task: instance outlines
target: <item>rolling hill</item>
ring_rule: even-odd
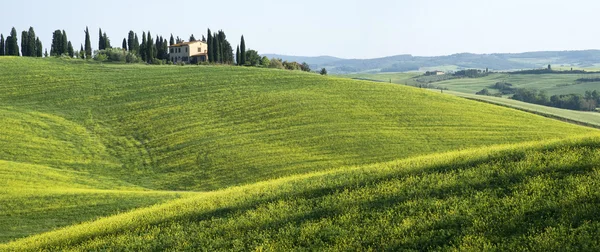
[[[443,56],[423,56],[401,55],[370,59],[341,59],[329,56],[309,57],[278,55],[267,54],[268,57],[282,58],[284,60],[292,61],[307,62],[314,69],[327,68],[330,73],[338,74],[359,73],[399,72],[443,70],[443,71],[474,68],[479,69],[485,69],[487,68],[499,71],[545,67],[549,64],[556,65],[562,65],[580,67],[592,67],[600,63],[600,50],[584,50],[582,51],[551,51],[516,53],[475,54],[471,53],[461,53]]]
[[[161,228],[167,228],[169,236],[187,236],[195,226],[180,225],[175,220],[190,218],[200,221],[205,217],[223,224],[211,237],[221,237],[223,244],[212,244],[213,248],[228,247],[225,233],[238,225],[248,224],[246,231],[252,231],[251,219],[229,213],[251,214],[257,206],[257,218],[290,195],[299,196],[289,209],[306,209],[306,215],[291,216],[278,210],[271,213],[281,217],[280,224],[293,217],[319,232],[310,220],[329,221],[309,211],[311,204],[329,204],[310,201],[311,195],[332,197],[363,184],[374,198],[392,188],[407,188],[401,183],[379,192],[377,184],[384,181],[394,183],[394,173],[410,172],[413,162],[416,170],[429,168],[419,162],[458,162],[462,159],[471,160],[471,152],[433,154],[472,149],[485,161],[492,154],[503,160],[503,152],[489,154],[493,145],[568,138],[581,135],[597,134],[597,130],[569,124],[514,110],[403,86],[320,76],[315,74],[277,70],[219,66],[159,66],[103,64],[73,60],[0,57],[0,161],[0,182],[7,184],[0,199],[0,242],[16,241],[0,248],[66,248],[72,245],[91,250],[122,244],[155,246],[145,240],[156,238]],[[594,152],[597,138],[566,142],[557,157],[574,148],[572,158]],[[276,245],[281,236],[273,236],[273,248],[301,247],[320,238],[308,235],[304,241]],[[185,249],[185,244],[202,244],[198,241],[171,239]],[[330,238],[322,237],[323,248],[332,245]],[[56,231],[20,240],[14,240],[64,227]],[[257,244],[241,239],[244,249]],[[544,148],[538,144],[531,152],[551,151]],[[589,170],[583,170],[582,179],[592,175]],[[432,182],[444,174],[434,174],[428,180]],[[260,234],[256,233],[256,241],[265,241]],[[390,210],[375,204],[374,209]],[[248,232],[243,239],[253,239]],[[365,217],[367,223],[375,220]]]

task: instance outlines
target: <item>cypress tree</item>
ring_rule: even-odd
[[[43,51],[42,53],[43,47],[43,46],[41,42],[38,37],[37,39],[36,37],[36,55],[34,56],[38,57],[42,57],[43,55]]]
[[[127,51],[127,49],[128,47],[126,38],[124,38],[122,44],[122,49],[126,51]]]
[[[101,28],[99,28],[99,50],[103,50],[105,49],[104,36],[102,32]]]
[[[36,57],[38,54],[37,42],[35,33],[33,27],[30,27],[28,33],[28,47],[28,56],[32,57]]]
[[[213,42],[215,46],[214,45],[215,53],[216,57],[215,58],[217,63],[222,63],[221,44],[219,40],[219,37],[217,33],[213,34]]]
[[[132,31],[130,31],[128,35],[127,42],[127,50],[131,52],[134,51],[134,44],[133,46],[135,39],[135,33]]]
[[[152,37],[150,31],[149,31],[147,35],[147,39],[146,41],[147,45],[146,46],[146,51],[147,53],[146,56],[148,64],[153,62],[154,50],[154,45]]]
[[[82,59],[85,59],[85,51],[83,45],[84,44],[81,44],[81,48],[79,53],[79,57]]]
[[[139,39],[137,35],[138,34],[134,34],[134,39],[133,46],[135,54],[139,56],[140,54],[140,44]]]
[[[0,34],[0,56],[4,56],[5,54],[5,42],[3,34]]]
[[[163,55],[164,53],[163,57],[166,61],[167,60],[169,59],[168,46],[167,41],[165,38],[163,41],[162,47],[163,45]]]
[[[243,34],[241,38],[240,49],[240,59],[241,65],[245,65],[246,63],[246,47],[245,42]]]
[[[68,42],[67,51],[68,55],[72,58],[74,57],[74,49],[71,42],[69,40]]]
[[[147,54],[146,49],[147,42],[146,41],[146,34],[144,31],[142,37],[142,43],[141,41],[140,47],[139,54],[143,61],[144,61],[148,60],[146,58]]]
[[[175,44],[175,41],[173,35],[171,34],[169,42],[169,46],[171,46]]]
[[[189,42],[195,42],[196,40],[195,36],[192,34],[189,39]]]
[[[104,49],[108,49],[112,48],[109,37],[108,37],[106,33],[103,33]]]
[[[236,51],[236,64],[239,65],[240,65],[240,48],[238,44]]]
[[[67,54],[69,53],[68,48],[68,43],[69,43],[66,32],[63,29],[62,31],[62,40],[61,38],[62,45],[60,54]]]
[[[44,57],[48,58],[46,57],[50,57],[49,56],[47,49],[45,49],[44,56]]]
[[[29,52],[28,45],[29,45],[28,40],[29,37],[27,31],[23,31],[22,33],[21,40],[21,56],[25,57],[29,56]]]
[[[60,30],[56,30],[53,34],[51,47],[50,54],[52,56],[59,56],[63,53],[61,52],[62,44],[62,33]]]
[[[212,30],[208,29],[207,38],[208,36],[207,42],[208,48],[208,52],[209,62],[214,62],[213,45],[213,41],[211,31]]]
[[[90,38],[89,31],[88,27],[86,27],[85,34],[85,55],[86,59],[91,59],[92,53],[91,42]]]
[[[13,56],[19,56],[19,50],[17,34],[16,30],[13,26],[9,39],[10,37],[10,40],[7,39],[6,45],[7,49],[7,51],[6,55]]]

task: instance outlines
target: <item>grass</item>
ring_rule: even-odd
[[[188,251],[205,250],[227,250],[242,251],[255,250],[274,251],[304,249],[311,250],[516,250],[592,250],[600,246],[596,238],[600,233],[600,194],[597,189],[600,176],[600,135],[564,140],[482,148],[474,150],[439,154],[359,167],[353,167],[290,177],[216,191],[74,226],[1,245],[0,249],[33,250],[166,250]]]
[[[328,195],[333,184],[339,192],[386,178],[389,165],[397,160],[430,154],[507,144],[594,134],[597,130],[568,124],[523,112],[399,85],[325,77],[308,73],[263,69],[220,66],[158,66],[101,64],[72,60],[0,57],[0,164],[0,182],[5,186],[0,197],[0,242],[14,242],[0,248],[60,249],[95,249],[88,234],[113,241],[97,240],[98,247],[104,243],[136,249],[135,245],[159,246],[145,239],[180,246],[202,244],[207,236],[216,241],[214,248],[239,248],[226,243],[233,240],[225,234],[240,234],[229,229],[251,230],[254,224],[245,213],[255,205],[267,223],[271,217],[264,216],[273,202],[292,200],[288,210],[298,210],[297,214],[274,211],[280,223],[311,223],[307,228],[316,228],[310,206],[330,200],[313,202],[311,197]],[[160,234],[144,233],[147,227],[156,232],[173,223],[170,216],[200,216],[233,224],[198,236],[196,240],[176,240],[176,236],[186,236],[201,226],[180,226],[182,230],[170,229],[171,238],[155,238]],[[303,247],[312,242],[328,247],[333,241],[317,239],[308,235],[304,243],[272,244],[275,249],[293,245]],[[351,179],[355,172],[364,170],[374,174],[373,178]],[[239,246],[254,246],[249,233],[237,240]],[[122,232],[134,232],[140,228],[140,237],[117,235]],[[291,237],[299,233],[277,225]],[[274,236],[273,242],[286,242],[283,236]],[[371,194],[379,198],[374,190],[357,198]],[[257,233],[256,242],[265,238]]]
[[[571,122],[578,123],[595,127],[600,127],[600,113],[594,112],[577,111],[557,108],[534,104],[498,97],[486,96],[450,91],[444,91],[444,93],[451,94],[457,96],[486,102],[514,108],[538,114],[560,119],[564,119]],[[441,92],[438,90],[431,90],[435,92]]]
[[[439,88],[446,88],[452,91],[473,94],[485,88],[489,88],[498,82],[507,82],[512,84],[518,88],[527,88],[541,90],[545,90],[549,95],[562,94],[583,94],[589,90],[598,90],[598,84],[592,82],[584,83],[580,83],[575,80],[582,78],[593,78],[600,77],[600,74],[551,74],[529,75],[498,73],[493,73],[486,77],[478,78],[468,78],[447,80],[431,83]],[[387,73],[385,74],[361,74],[343,75],[340,77],[355,78],[354,76],[361,78],[388,82],[392,78],[392,83],[414,85],[418,85],[414,78],[420,73]]]

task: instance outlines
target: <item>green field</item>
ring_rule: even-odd
[[[220,66],[158,66],[101,64],[72,60],[0,57],[0,181],[3,185],[0,206],[0,249],[59,250],[135,250],[177,248],[183,250],[248,249],[283,250],[290,248],[334,249],[354,248],[447,248],[465,246],[512,246],[525,239],[575,232],[598,233],[593,211],[569,205],[587,192],[591,198],[582,198],[582,206],[597,207],[593,183],[597,177],[598,137],[497,147],[490,146],[599,134],[595,129],[565,123],[529,113],[399,85],[278,70]],[[531,199],[550,204],[555,198],[529,193],[528,185],[537,191],[572,197],[551,206],[572,214],[523,223],[530,232],[510,238],[506,232],[522,227],[497,227],[520,207],[526,210]],[[506,206],[486,220],[485,202]],[[451,213],[472,213],[461,220]],[[487,235],[482,228],[497,228]],[[582,225],[570,217],[588,221]],[[577,180],[583,187],[571,188]]]
[[[600,73],[596,74],[519,74],[497,73],[493,73],[488,76],[480,78],[464,78],[441,81],[432,83],[435,86],[458,92],[473,94],[485,88],[489,88],[498,82],[507,82],[518,88],[525,88],[541,90],[545,90],[549,95],[562,94],[583,94],[589,90],[600,90],[600,83],[592,82],[580,83],[575,80],[582,78],[596,78],[600,77]],[[414,78],[422,73],[384,73],[380,74],[356,74],[340,75],[340,77],[353,78],[361,78],[387,82],[391,79],[393,83],[399,84],[418,85],[419,83]],[[493,94],[494,90],[490,89]]]

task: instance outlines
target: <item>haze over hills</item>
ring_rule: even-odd
[[[328,56],[309,57],[280,55],[274,54],[265,54],[270,58],[279,58],[290,61],[307,62],[314,69],[326,68],[331,73],[387,72],[427,71],[428,70],[455,70],[468,68],[489,69],[498,71],[520,69],[545,67],[549,64],[558,65],[565,65],[583,67],[589,67],[600,63],[600,50],[583,50],[581,51],[548,51],[517,53],[480,54],[466,53],[462,53],[444,56],[423,56],[401,55],[370,59],[344,59]]]

